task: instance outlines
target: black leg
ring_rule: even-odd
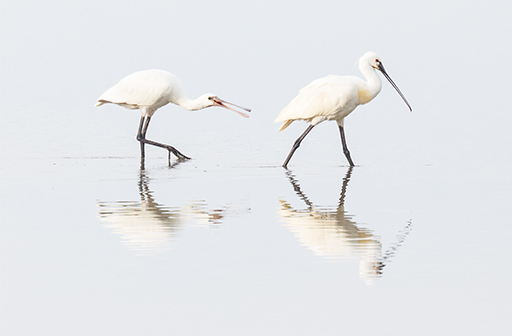
[[[175,148],[172,146],[156,142],[151,140],[146,139],[142,139],[138,141],[140,141],[145,143],[151,145],[167,149],[168,151],[173,153],[178,159],[191,159],[180,152]]]
[[[302,141],[311,130],[313,129],[314,125],[310,125],[304,132],[295,142],[288,156],[282,166],[285,168],[286,168],[294,153],[299,147]]]
[[[177,149],[172,146],[160,143],[150,140],[146,139],[146,135],[149,124],[151,117],[141,117],[137,139],[140,143],[141,147],[141,158],[145,158],[145,152],[144,145],[147,144],[167,149],[169,152],[169,159],[171,151],[178,159],[191,159],[177,150]]]
[[[343,152],[347,159],[350,165],[350,166],[354,166],[354,164],[352,160],[350,155],[350,151],[348,149],[346,142],[343,126],[339,126],[340,133],[342,145],[343,147]]]
[[[144,139],[143,130],[144,123],[145,121],[145,117],[141,117],[138,130],[137,139],[140,143],[141,155],[141,163],[142,165],[142,160],[144,160],[145,156],[145,143],[142,141],[140,140]]]
[[[141,135],[144,140],[146,137],[146,135],[150,120],[151,120],[151,117],[149,116],[148,115],[145,119],[144,127],[143,127]]]

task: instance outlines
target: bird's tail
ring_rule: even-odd
[[[279,132],[280,132],[286,129],[294,120],[285,120],[278,131]]]
[[[99,100],[95,105],[95,107],[98,107],[106,103],[107,102],[103,100]]]

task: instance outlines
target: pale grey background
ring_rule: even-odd
[[[512,182],[510,83],[512,52],[510,40],[512,7],[508,1],[307,1],[143,1],[3,1],[1,5],[1,161],[0,328],[4,335],[474,335],[508,335],[510,331],[512,262],[510,206]],[[407,235],[379,279],[366,279],[358,270],[367,250],[352,250],[337,256],[325,257],[283,217],[280,199],[311,218],[280,165],[306,124],[297,122],[281,134],[273,121],[281,109],[310,81],[328,74],[359,75],[356,60],[367,50],[378,52],[387,70],[414,107],[412,114],[386,81],[378,98],[346,118],[346,134],[355,164],[345,198],[345,217],[387,252],[405,230]],[[164,151],[150,148],[143,178],[139,171],[139,146],[134,139],[140,114],[114,106],[93,107],[97,96],[130,72],[150,68],[166,69],[181,78],[190,97],[209,92],[254,110],[249,120],[217,107],[192,113],[175,106],[165,106],[155,115],[148,133],[152,139],[172,144],[194,159],[168,170]],[[346,166],[335,123],[324,123],[308,136],[289,166],[307,197],[325,214],[336,210]],[[121,211],[143,211],[144,207],[160,215],[139,223]],[[343,250],[349,242],[335,239],[331,243]],[[154,198],[150,207],[141,203],[141,195]],[[326,221],[319,227],[331,230]]]

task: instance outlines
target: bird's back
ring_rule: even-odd
[[[280,131],[285,129],[293,120],[304,120],[309,121],[315,125],[324,120],[336,120],[346,117],[358,104],[358,91],[356,83],[349,77],[332,75],[315,80],[301,90],[299,94],[283,109],[275,121],[278,122],[284,121]]]
[[[146,70],[133,73],[124,78],[115,85],[102,94],[98,99],[97,107],[105,103],[112,103],[120,105],[130,109],[148,108],[154,110],[171,102],[174,96],[178,96],[183,94],[183,90],[179,79],[170,73],[162,70]]]

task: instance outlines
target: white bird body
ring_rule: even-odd
[[[343,126],[343,120],[347,116],[359,105],[365,104],[375,98],[382,88],[382,83],[379,77],[369,63],[363,59],[369,53],[363,57],[359,64],[359,68],[367,80],[367,81],[355,76],[346,76],[330,75],[315,80],[305,87],[301,89],[299,95],[292,100],[280,113],[275,122],[285,122],[278,131],[283,130],[296,120],[305,120],[314,125],[326,120],[336,120],[339,125]]]
[[[175,154],[179,159],[190,159],[174,148],[174,147],[146,139],[146,133],[151,118],[157,109],[171,103],[178,105],[189,111],[198,110],[213,106],[220,106],[231,110],[239,114],[244,117],[250,117],[245,113],[227,105],[230,105],[239,108],[250,113],[250,110],[225,101],[213,94],[204,94],[193,100],[189,99],[184,90],[181,82],[179,78],[172,74],[162,70],[154,69],[139,71],[131,74],[122,79],[115,85],[106,91],[99,97],[95,106],[97,107],[107,103],[113,103],[129,109],[141,109],[141,119],[137,136],[137,140],[141,142],[141,158],[144,159],[145,153],[144,148],[144,144],[148,144],[164,148],[169,151],[169,162],[171,152]]]
[[[299,94],[280,112],[275,122],[283,122],[279,130],[283,132],[294,120],[305,120],[311,124],[308,128],[296,142],[283,166],[286,167],[294,152],[299,146],[303,139],[313,127],[326,120],[335,120],[340,128],[344,152],[350,164],[353,165],[344,137],[344,119],[359,105],[366,104],[376,97],[381,90],[382,83],[380,78],[375,71],[379,69],[395,88],[410,108],[409,104],[398,88],[386,73],[377,55],[373,52],[368,52],[359,59],[359,68],[366,80],[353,76],[343,76],[331,75],[315,80],[300,90]]]
[[[282,131],[288,127],[294,120],[304,120],[316,125],[325,120],[341,120],[354,110],[358,102],[358,88],[356,84],[344,77],[333,75],[329,76],[315,80],[301,90],[299,95],[292,100],[280,113],[275,122],[284,122],[279,130]]]
[[[198,110],[210,106],[212,101],[208,101],[207,97],[216,96],[212,94],[206,94],[201,96],[195,100],[190,100],[184,90],[180,79],[174,75],[166,71],[154,69],[139,71],[131,74],[124,78],[115,85],[102,94],[98,99],[96,106],[100,106],[106,103],[113,103],[129,109],[140,109],[143,116],[152,116],[157,109],[170,103],[178,105],[188,110]]]

